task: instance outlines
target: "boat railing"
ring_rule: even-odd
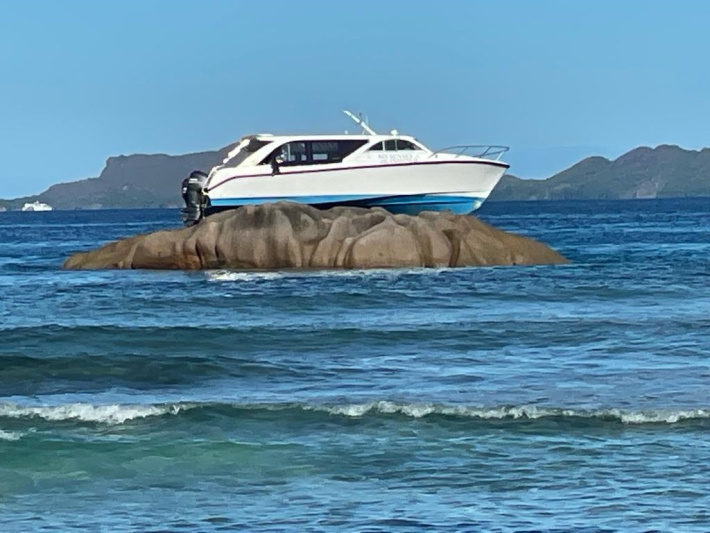
[[[457,156],[466,155],[479,158],[492,159],[497,161],[509,150],[509,146],[495,145],[457,145],[443,148],[432,153],[429,157],[432,157],[438,154],[448,154]]]

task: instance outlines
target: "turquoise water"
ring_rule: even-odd
[[[0,531],[708,531],[710,521],[710,200],[658,201],[518,203],[485,204],[479,215],[493,224],[546,241],[575,261],[571,266],[352,272],[63,272],[59,266],[68,255],[120,237],[180,224],[177,210],[0,213]]]

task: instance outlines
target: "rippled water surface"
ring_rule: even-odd
[[[570,266],[427,270],[319,272],[246,272],[61,271],[61,262],[73,252],[92,248],[117,238],[179,224],[177,210],[22,213],[0,213],[0,531],[231,531],[709,531],[710,515],[710,199],[618,202],[487,203],[479,215],[497,226],[543,240],[574,260]]]

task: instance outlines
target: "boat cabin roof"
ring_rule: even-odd
[[[347,133],[339,134],[321,134],[281,135],[275,135],[267,133],[261,133],[259,134],[243,136],[241,140],[253,138],[264,141],[278,141],[285,142],[300,141],[304,142],[311,141],[334,140],[361,140],[374,142],[391,139],[397,139],[416,140],[413,136],[394,134],[378,134],[374,135],[366,134],[351,134]]]

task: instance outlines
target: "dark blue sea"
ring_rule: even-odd
[[[710,199],[598,202],[487,203],[478,214],[491,224],[545,241],[574,261],[568,266],[333,272],[265,272],[61,271],[62,262],[73,252],[91,249],[115,239],[180,224],[178,210],[154,210],[0,213],[0,532],[71,531],[296,531],[415,532],[710,531]]]

